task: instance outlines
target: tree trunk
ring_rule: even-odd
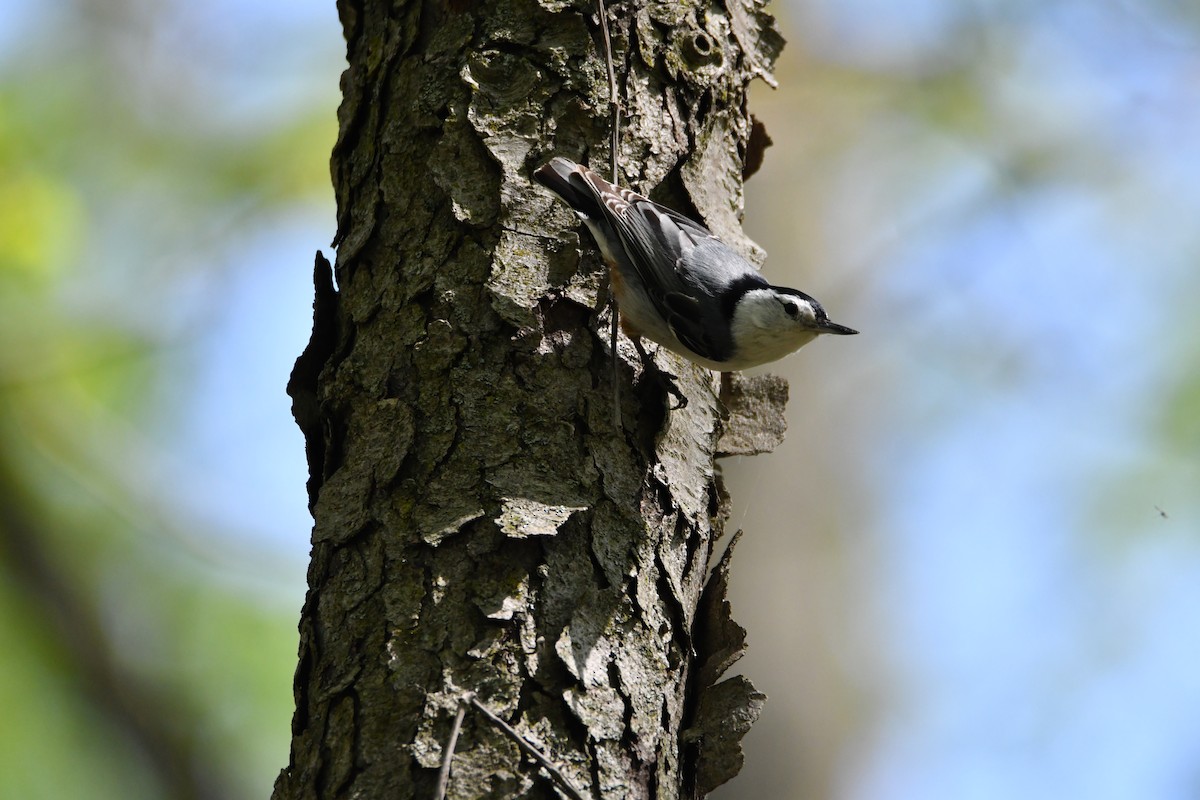
[[[709,578],[708,563],[727,514],[714,457],[767,450],[781,433],[782,382],[727,380],[721,401],[712,374],[661,350],[656,357],[690,400],[685,410],[669,410],[661,384],[645,379],[627,341],[618,355],[621,428],[615,427],[602,269],[592,243],[569,211],[529,180],[532,169],[558,153],[608,171],[608,88],[594,5],[563,0],[340,0],[349,60],[332,169],[338,205],[336,291],[328,263],[318,255],[314,333],[288,387],[308,447],[314,528],[308,594],[303,611],[291,758],[276,784],[274,798],[432,798],[454,717],[467,692],[535,744],[583,795],[601,798],[699,797],[738,771],[741,738],[764,699],[742,677],[715,683],[745,646],[724,600],[727,556]],[[782,42],[755,0],[700,4],[630,0],[610,8],[620,101],[625,113],[621,148],[622,182],[703,219],[721,237],[752,252],[739,227],[743,162],[752,148],[745,90],[754,76],[766,76]],[[449,798],[557,797],[548,775],[481,712],[469,707],[451,764]]]

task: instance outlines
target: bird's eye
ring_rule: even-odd
[[[791,318],[796,318],[799,312],[799,306],[795,302],[789,301],[785,301],[783,304],[785,311]]]

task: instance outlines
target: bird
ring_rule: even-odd
[[[588,228],[606,264],[624,332],[642,349],[638,337],[645,337],[703,367],[723,372],[743,370],[781,359],[823,334],[854,335],[856,330],[831,321],[819,301],[799,290],[770,284],[749,261],[699,223],[634,191],[612,184],[587,167],[556,156],[533,172],[533,178],[572,208]]]

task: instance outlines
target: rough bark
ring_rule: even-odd
[[[740,767],[740,739],[764,699],[742,678],[717,681],[744,648],[744,633],[729,617],[724,595],[728,556],[709,579],[707,566],[725,519],[726,502],[714,464],[716,454],[761,452],[777,440],[783,394],[776,383],[740,379],[722,404],[712,375],[663,351],[657,357],[690,400],[685,410],[670,411],[661,384],[643,379],[631,347],[618,353],[622,428],[614,427],[601,265],[573,216],[529,180],[532,169],[557,153],[603,167],[608,159],[608,93],[593,4],[558,0],[451,1],[344,0],[338,5],[349,49],[332,174],[338,203],[336,289],[327,263],[318,256],[314,334],[288,385],[308,447],[314,527],[308,593],[303,612],[291,759],[276,784],[275,798],[430,798],[456,708],[467,691],[543,749],[574,785],[595,798],[700,797]],[[716,233],[754,253],[739,226],[742,172],[751,132],[745,90],[754,76],[766,77],[781,41],[757,2],[631,2],[610,4],[620,101],[625,111],[621,161],[624,182],[704,219]],[[450,798],[556,797],[547,776],[480,714],[468,712],[454,757]],[[775,421],[774,434],[726,430],[728,420],[753,428],[760,413]]]

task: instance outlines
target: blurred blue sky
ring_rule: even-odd
[[[1195,441],[1173,442],[1168,420],[1179,411],[1180,387],[1195,379],[1200,332],[1194,307],[1200,286],[1200,58],[1195,25],[1176,4],[828,2],[791,3],[789,36],[811,74],[825,64],[912,81],[911,106],[876,102],[836,164],[803,175],[829,184],[823,231],[830,260],[804,276],[856,297],[859,306],[836,315],[862,329],[868,354],[805,352],[792,387],[816,375],[862,411],[810,424],[793,401],[793,438],[823,424],[866,427],[851,457],[875,506],[851,575],[856,591],[874,588],[866,606],[832,644],[848,673],[886,671],[861,679],[880,712],[871,735],[850,745],[834,795],[851,798],[1187,798],[1200,793],[1200,536],[1200,457]],[[920,90],[964,63],[977,104],[964,124],[930,118]],[[756,203],[754,181],[749,184],[747,228],[772,253],[766,270],[787,256],[788,241],[755,224],[770,209]],[[773,503],[781,489],[739,485],[734,475],[736,503]],[[750,626],[752,649],[745,671],[754,677],[756,638],[786,611],[778,607]],[[806,604],[800,615],[825,613]]]
[[[862,333],[853,348],[818,345],[787,366],[849,401],[825,421],[839,434],[810,441],[803,394],[790,410],[794,435],[781,449],[848,444],[840,459],[864,496],[836,497],[833,515],[855,520],[855,592],[865,597],[844,658],[872,689],[870,726],[839,759],[833,796],[850,800],[1059,798],[1181,800],[1200,793],[1200,454],[1172,441],[1171,420],[1200,360],[1200,269],[1200,53],[1196,12],[1178,3],[815,0],[775,5],[791,43],[783,58],[803,61],[795,81],[815,64],[909,87],[864,115],[851,143],[815,177],[827,188],[816,224],[828,262],[789,282],[779,265],[792,262],[788,233],[770,233],[759,192],[775,192],[766,173],[749,184],[747,229],[772,254],[767,268],[779,282],[803,283]],[[271,591],[300,607],[311,522],[305,505],[303,448],[283,386],[311,325],[311,255],[333,237],[332,191],[273,214],[218,247],[219,264],[185,283],[188,323],[161,356],[178,405],[153,432],[187,478],[177,506],[269,562]],[[332,0],[153,4],[158,56],[210,102],[204,123],[233,132],[310,107],[336,111],[343,45]],[[0,69],[22,72],[23,47],[63,12],[89,5],[0,2]],[[974,99],[965,123],[930,124],[921,91],[954,67],[966,73]],[[778,505],[780,491],[755,494],[749,465],[729,465],[735,505]],[[773,636],[768,621],[750,623],[752,653],[744,670],[754,679],[756,638]],[[788,163],[786,128],[771,128],[776,144],[766,157]],[[784,79],[777,104],[793,104]],[[809,609],[773,609],[777,620]],[[141,113],[157,114],[153,91]]]

